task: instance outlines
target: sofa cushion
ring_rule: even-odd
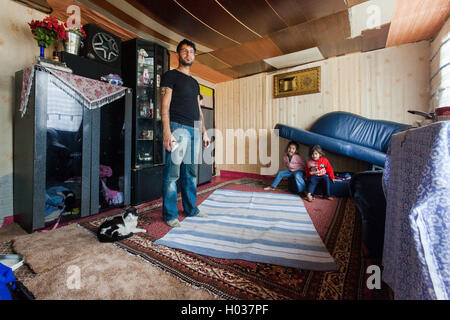
[[[407,130],[411,126],[403,124],[389,121],[368,119],[358,115],[346,112],[339,111],[325,114],[316,121],[311,127],[310,131],[316,133],[337,139],[346,141],[358,145],[377,150],[381,152],[386,153],[392,135],[402,131]]]
[[[291,140],[297,141],[303,144],[312,145],[320,145],[325,150],[374,164],[378,166],[384,167],[385,163],[386,155],[385,153],[371,148],[360,145],[343,140],[315,133],[281,124],[277,124],[274,128],[279,130],[279,136]]]

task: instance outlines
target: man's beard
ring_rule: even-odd
[[[179,61],[180,64],[184,66],[191,66],[193,62],[194,61],[188,62],[180,58]]]

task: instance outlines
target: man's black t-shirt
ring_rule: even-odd
[[[200,90],[198,82],[194,78],[183,73],[175,69],[165,72],[161,81],[161,87],[167,87],[172,89],[172,97],[170,107],[170,121],[176,122],[183,125],[194,126],[194,121],[200,120],[200,116],[198,104],[198,97],[200,94]]]

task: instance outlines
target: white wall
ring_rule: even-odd
[[[14,101],[14,76],[15,72],[33,64],[35,57],[39,55],[39,48],[36,42],[33,38],[28,23],[35,19],[42,19],[47,15],[10,0],[1,0],[0,21],[0,122],[0,224],[1,227],[4,217],[13,215],[12,186],[12,159],[13,155],[12,146],[13,136],[12,138],[13,113],[16,112]]]

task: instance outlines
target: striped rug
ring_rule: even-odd
[[[180,228],[174,228],[163,237],[152,244],[157,245],[162,245],[172,248],[181,249],[212,257],[227,259],[236,259],[318,271],[333,271],[338,269],[336,264],[324,245],[313,224],[300,197],[296,195],[273,193],[249,192],[218,189],[198,206],[201,211],[208,214],[208,218],[188,217],[183,220]]]

